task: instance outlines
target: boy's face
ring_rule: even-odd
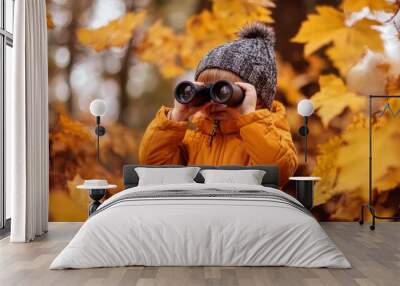
[[[212,102],[210,102],[203,106],[202,110],[203,112],[209,119],[214,120],[220,121],[225,120],[232,120],[236,119],[240,116],[240,112],[236,109],[238,108],[229,107],[225,105]]]

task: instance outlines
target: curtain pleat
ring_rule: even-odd
[[[26,150],[25,126],[26,118],[26,104],[25,89],[26,85],[25,72],[25,1],[16,1],[15,4],[13,50],[13,60],[14,68],[12,78],[12,96],[5,99],[9,102],[10,112],[6,111],[6,122],[7,128],[6,133],[7,137],[6,146],[6,164],[10,170],[9,175],[6,179],[6,185],[11,191],[11,217],[12,221],[10,239],[12,241],[25,241],[26,209],[26,162],[25,158]]]
[[[14,130],[10,132],[11,138],[8,142],[13,143],[14,147],[9,157],[12,176],[8,185],[11,189],[12,196],[11,229],[10,242],[28,242],[47,231],[48,217],[48,102],[47,31],[45,5],[45,0],[22,0],[15,2],[15,13],[14,68],[13,78],[14,92],[11,102],[13,116],[10,121]]]

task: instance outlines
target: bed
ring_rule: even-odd
[[[49,269],[112,267],[136,265],[153,266],[272,266],[350,268],[350,264],[343,254],[330,239],[309,211],[290,195],[278,190],[279,170],[276,166],[254,166],[250,167],[238,166],[199,166],[203,169],[227,169],[234,170],[251,169],[264,170],[265,174],[262,178],[262,185],[228,184],[205,184],[202,176],[198,174],[195,179],[196,183],[145,186],[138,186],[139,177],[135,170],[138,165],[126,165],[124,169],[124,178],[125,190],[106,200],[99,208],[84,224],[72,240],[52,262]]]

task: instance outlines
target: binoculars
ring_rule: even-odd
[[[244,98],[245,94],[242,88],[225,80],[221,80],[211,84],[201,85],[188,81],[184,81],[178,84],[175,89],[175,97],[178,102],[192,107],[197,107],[202,105],[211,100],[214,102],[221,104],[225,104],[231,107],[237,106],[241,104]]]

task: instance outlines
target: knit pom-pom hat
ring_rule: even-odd
[[[235,41],[224,44],[209,51],[198,64],[195,75],[195,80],[199,77],[200,73],[207,69],[215,68],[229,71],[235,74],[245,81],[255,86],[257,92],[257,96],[262,99],[263,107],[270,108],[275,97],[277,80],[277,70],[274,50],[275,36],[273,29],[260,22],[254,22],[243,27],[238,33],[239,38]]]

